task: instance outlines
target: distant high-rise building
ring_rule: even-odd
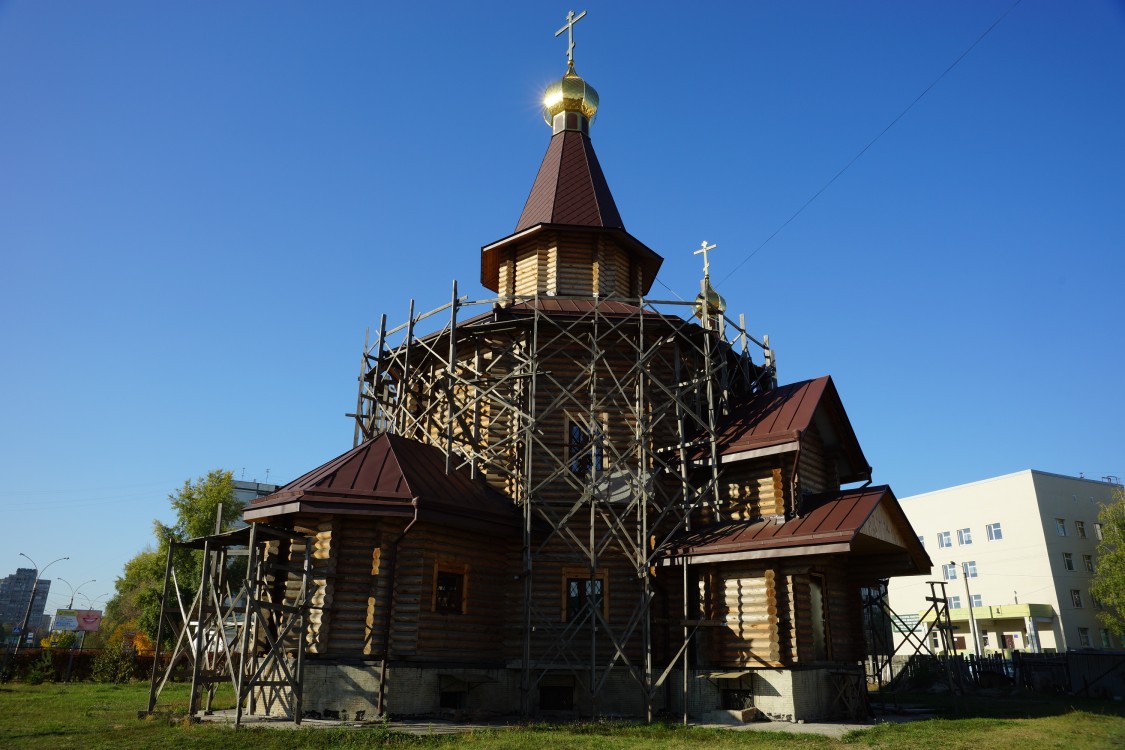
[[[35,584],[36,570],[32,568],[18,568],[16,573],[0,579],[0,623],[6,627],[14,625],[21,626]],[[51,580],[41,579],[38,584],[29,620],[29,626],[38,626],[42,620],[51,584]]]

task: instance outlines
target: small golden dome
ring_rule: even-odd
[[[585,116],[591,123],[594,119],[599,105],[599,98],[595,89],[576,74],[572,62],[561,79],[547,86],[543,99],[543,116],[546,123],[552,125],[557,114],[566,111],[578,112]]]
[[[709,278],[705,278],[705,284],[707,311],[710,318],[721,319],[727,309],[727,304],[725,298],[716,291],[711,285]],[[702,320],[704,312],[704,294],[702,291],[694,300],[693,310],[696,317]]]

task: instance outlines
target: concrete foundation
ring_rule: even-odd
[[[712,679],[710,670],[689,672],[688,714],[694,721],[722,715],[729,721],[763,718],[784,721],[812,721],[846,718],[839,696],[840,672],[826,668],[794,670],[778,669],[755,669],[737,679]],[[463,721],[476,721],[520,714],[522,673],[520,669],[455,665],[391,665],[387,669],[386,710],[390,717],[434,717]],[[330,660],[307,660],[304,667],[303,712],[306,717],[360,721],[378,719],[380,662],[337,662]],[[544,676],[531,697],[533,715],[561,720],[605,716],[644,718],[647,709],[639,686],[627,669],[615,670],[605,682],[595,702],[590,694],[586,677],[563,672]],[[682,673],[673,672],[654,698],[654,715],[682,716]],[[293,708],[287,694],[263,689],[256,697],[255,715],[290,716]],[[730,699],[727,690],[734,690],[745,705],[723,707]]]

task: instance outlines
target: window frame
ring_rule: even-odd
[[[1080,647],[1090,647],[1089,627],[1077,627]]]
[[[1084,608],[1082,598],[1082,594],[1080,589],[1070,589],[1071,603],[1074,609],[1080,609]]]
[[[1085,526],[1085,522],[1080,520],[1075,520],[1074,524],[1077,537],[1083,539],[1087,538]]]
[[[954,581],[958,579],[957,572],[957,565],[953,562],[948,564],[942,564],[942,573],[944,581]]]
[[[1064,570],[1071,572],[1075,571],[1075,568],[1073,558],[1073,554],[1069,552],[1062,552]]]
[[[598,415],[599,424],[596,429],[588,425],[586,419],[568,412],[564,414],[563,435],[564,461],[573,475],[577,477],[597,479],[610,468],[610,461],[606,447],[608,443],[608,415],[604,412]],[[589,454],[579,457],[584,451],[585,447],[591,444],[595,445]],[[575,430],[579,431],[582,438],[580,447],[575,440]],[[572,458],[572,453],[578,454]]]
[[[981,594],[970,594],[970,604],[972,608],[980,608],[984,606],[982,596]]]
[[[469,575],[470,569],[469,564],[448,560],[435,560],[433,568],[431,602],[431,612],[444,615],[459,614],[468,614]],[[460,608],[455,608],[445,605],[439,606],[439,579],[445,576],[460,576]]]
[[[1093,522],[1095,536],[1098,541],[1103,541],[1103,525],[1099,522]]]
[[[1065,518],[1056,517],[1054,520],[1056,527],[1056,535],[1062,537],[1066,537],[1067,535]]]
[[[1085,570],[1089,573],[1095,573],[1096,571],[1094,563],[1094,559],[1092,555],[1088,554],[1083,554],[1082,557]]]
[[[951,532],[949,531],[944,531],[940,532],[937,532],[938,544],[939,549],[950,548],[953,546]]]
[[[975,559],[974,560],[966,561],[962,564],[962,572],[966,578],[977,578],[978,576],[977,568]]]
[[[953,595],[948,597],[947,598],[947,605],[949,609],[961,609],[961,599],[959,595]]]
[[[972,544],[972,540],[971,527],[966,527],[961,529],[957,529],[958,546],[967,546]]]
[[[609,578],[607,569],[597,568],[591,577],[589,567],[583,566],[564,566],[561,570],[560,603],[560,622],[569,622],[569,585],[572,580],[584,581],[589,582],[595,580],[601,583],[601,617],[608,621]]]
[[[1003,540],[1003,535],[1001,522],[997,522],[986,525],[986,536],[989,542]]]

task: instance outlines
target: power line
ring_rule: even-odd
[[[736,265],[729,273],[720,280],[720,284],[726,281],[793,221],[840,177],[895,125],[952,70],[1023,1],[1016,0],[1000,16],[897,116],[782,224],[759,245]]]

